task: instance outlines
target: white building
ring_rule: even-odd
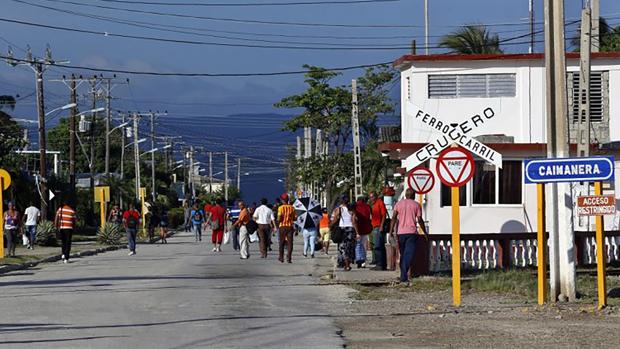
[[[534,157],[546,157],[546,136],[545,71],[543,54],[503,54],[498,55],[436,55],[422,56],[406,55],[396,61],[395,65],[401,72],[402,143],[387,143],[382,145],[382,151],[389,152],[391,157],[402,160],[402,168],[409,172],[416,152],[438,136],[416,120],[407,106],[410,102],[447,122],[460,124],[469,120],[464,126],[471,129],[468,134],[503,154],[503,170],[477,160],[474,178],[461,191],[461,233],[516,233],[536,231],[536,186],[523,184],[522,159]],[[620,142],[620,53],[594,53],[592,57],[591,108],[593,139],[602,145],[610,146],[610,142]],[[424,214],[432,234],[449,234],[451,230],[449,190],[436,178],[435,187],[424,199]],[[573,108],[579,72],[578,54],[568,53],[567,60],[571,138],[574,142],[577,109]],[[620,230],[620,215],[605,217],[606,230]],[[591,230],[595,220],[575,217],[576,230]],[[604,185],[605,192],[610,193],[620,185],[619,162],[616,161],[616,182]],[[620,159],[619,150],[601,150],[596,145],[590,155],[608,154]],[[492,117],[484,116],[483,111],[490,107],[495,112]],[[435,173],[435,160],[431,159],[427,165]],[[583,187],[575,185],[575,197]],[[576,144],[570,144],[571,153],[576,152]],[[619,246],[614,242],[617,255]]]

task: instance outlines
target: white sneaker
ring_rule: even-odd
[[[66,260],[64,253],[61,257],[61,258],[63,261]]]
[[[222,252],[221,248],[219,246],[217,249],[217,252]]]
[[[136,255],[134,254],[136,253],[132,251],[130,252],[129,252],[128,256]]]
[[[63,259],[63,263],[66,264],[68,263],[68,260],[67,259]]]
[[[212,250],[212,252],[217,252],[217,248],[214,247]]]

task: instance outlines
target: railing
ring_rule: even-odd
[[[463,270],[480,270],[516,267],[532,267],[537,266],[537,244],[536,233],[487,233],[483,234],[461,234],[461,264]],[[451,270],[451,258],[452,254],[451,235],[447,234],[431,234],[428,241],[421,240],[415,265],[416,272],[423,273],[447,271]],[[577,261],[578,265],[587,265],[595,263],[596,245],[593,232],[575,232],[575,240]],[[605,243],[607,262],[620,261],[620,231],[605,232]]]

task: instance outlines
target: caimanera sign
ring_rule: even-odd
[[[599,157],[569,158],[552,158],[530,159],[524,161],[525,177],[525,183],[542,183],[565,182],[592,182],[601,181],[601,182],[613,180],[614,172],[614,156],[601,156]]]

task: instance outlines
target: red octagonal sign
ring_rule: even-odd
[[[436,169],[438,175],[442,183],[450,187],[460,187],[466,184],[473,176],[475,166],[473,156],[466,149],[459,147],[450,147],[442,151],[437,160]]]
[[[408,183],[409,187],[413,189],[417,194],[425,194],[431,191],[434,185],[435,181],[434,176],[430,170],[421,166],[410,171],[408,178]]]

